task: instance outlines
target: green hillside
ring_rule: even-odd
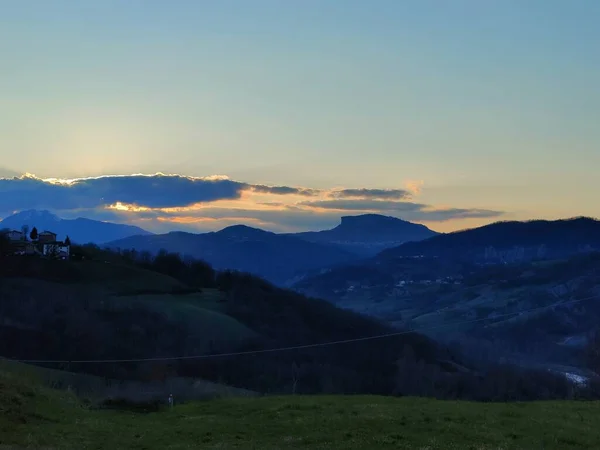
[[[543,402],[502,404],[447,401],[413,398],[392,398],[372,396],[308,396],[268,397],[251,399],[235,398],[188,403],[148,414],[109,410],[94,410],[83,405],[73,394],[49,389],[8,371],[0,371],[0,432],[2,449],[46,448],[51,449],[181,449],[190,448],[219,449],[286,449],[309,448],[342,449],[391,448],[422,449],[571,449],[598,448],[600,441],[600,402]]]
[[[276,287],[253,276],[229,272],[218,272],[201,261],[184,261],[177,255],[162,253],[151,259],[93,249],[84,260],[54,261],[21,257],[6,257],[0,279],[0,355],[6,359],[34,361],[47,368],[95,376],[112,384],[115,379],[127,388],[105,390],[96,383],[90,388],[97,396],[142,401],[163,397],[166,390],[177,390],[180,399],[198,399],[200,384],[208,382],[268,395],[305,394],[349,394],[415,396],[484,401],[573,399],[572,387],[564,376],[542,370],[532,371],[511,367],[483,365],[447,345],[441,345],[418,333],[400,333],[389,325],[336,307],[330,303]],[[595,394],[591,390],[577,387],[577,398],[589,398]]]
[[[149,292],[166,293],[186,289],[185,284],[169,276],[132,265],[103,259],[99,260],[73,261],[55,261],[33,257],[10,258],[10,264],[0,264],[0,276],[11,277],[21,277],[32,278],[71,284],[85,285],[93,287],[109,292],[118,293],[137,292],[144,291]]]

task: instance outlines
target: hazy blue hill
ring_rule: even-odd
[[[394,247],[406,242],[423,240],[439,234],[420,224],[416,224],[392,217],[375,214],[365,214],[356,216],[345,216],[341,218],[341,223],[336,227],[330,230],[304,232],[291,234],[309,242],[332,244],[363,256],[372,256],[387,248]]]
[[[134,236],[109,243],[110,248],[133,249],[155,253],[162,249],[189,257],[203,259],[218,269],[228,269],[251,273],[278,284],[283,284],[301,272],[322,267],[357,260],[356,255],[330,245],[307,242],[293,236],[278,234],[242,225],[235,225],[216,232],[198,234],[179,232],[148,236]]]
[[[436,236],[420,242],[410,242],[382,252],[380,258],[412,256],[423,256],[467,260],[489,261],[500,260],[519,260],[553,258],[560,258],[586,251],[600,250],[600,221],[592,218],[580,217],[570,219],[551,221],[546,220],[499,222],[481,227]]]
[[[57,233],[59,239],[64,239],[68,235],[73,243],[93,243],[100,244],[134,235],[149,235],[151,233],[136,226],[98,221],[84,218],[70,219],[63,219],[45,210],[41,211],[35,210],[27,210],[15,214],[0,221],[0,229],[5,228],[20,230],[23,225],[27,225],[30,229],[35,226],[39,232],[47,230]]]

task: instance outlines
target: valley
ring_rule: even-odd
[[[579,234],[582,226],[595,227],[597,222],[576,220],[545,224],[550,230],[545,236],[555,237],[555,227],[574,237],[554,247],[552,240],[540,240],[539,223],[530,223],[536,232],[522,231],[515,241],[525,245],[524,236],[533,236],[531,244],[546,246],[552,258],[538,257],[499,262],[493,259],[516,246],[504,237],[498,242],[498,225],[446,235],[438,234],[420,241],[406,243],[365,258],[329,244],[319,244],[243,226],[231,226],[219,232],[200,235],[184,233],[127,237],[133,247],[74,245],[69,260],[57,261],[35,256],[5,255],[0,274],[3,343],[19,338],[20,347],[0,344],[1,355],[21,361],[72,361],[52,368],[129,381],[189,379],[260,393],[342,393],[387,394],[398,392],[454,398],[454,384],[466,376],[475,390],[462,396],[469,399],[496,398],[476,382],[478,375],[512,367],[515,383],[522,375],[543,384],[538,377],[555,376],[569,384],[595,380],[597,371],[586,358],[600,315],[600,255],[594,252],[590,233]],[[398,363],[437,380],[434,390],[398,377]],[[393,220],[367,216],[366,223],[398,224]],[[190,256],[193,251],[219,263],[213,265]],[[115,361],[107,366],[86,363],[91,359]],[[469,233],[488,235],[488,241],[469,237]],[[376,336],[389,336],[383,348]],[[270,269],[273,277],[257,278]],[[439,254],[429,254],[433,241]],[[557,395],[554,387],[544,395]],[[210,357],[221,353],[232,357]],[[348,341],[347,345],[327,344]],[[358,224],[364,219],[344,223]]]
[[[3,1],[0,17],[0,66],[0,450],[149,450],[230,449],[600,450],[600,126],[600,1],[235,1],[59,1]]]
[[[446,344],[459,346],[478,358],[490,361],[507,361],[524,366],[544,366],[567,365],[576,373],[590,375],[583,365],[582,355],[588,336],[596,329],[600,314],[600,253],[584,253],[564,260],[549,260],[502,265],[486,265],[436,258],[380,257],[365,263],[337,269],[303,280],[294,286],[299,292],[327,299],[338,306],[385,320],[400,328],[418,331]]]

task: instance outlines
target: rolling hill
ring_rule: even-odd
[[[68,235],[72,242],[82,244],[90,243],[101,244],[135,235],[150,235],[151,233],[138,227],[129,225],[97,221],[85,218],[69,219],[63,219],[47,211],[30,210],[20,212],[5,218],[0,223],[0,229],[6,228],[20,230],[22,226],[27,225],[30,230],[35,226],[39,232],[47,230],[57,233],[59,240],[64,240]]]
[[[161,263],[137,263],[102,250],[96,250],[99,260],[57,261],[17,256],[4,256],[0,263],[0,311],[0,356],[16,360],[56,360],[60,362],[43,364],[49,368],[73,371],[112,379],[146,382],[176,378],[196,379],[263,393],[283,393],[358,392],[383,393],[392,391],[397,357],[408,348],[424,362],[439,368],[439,373],[453,373],[456,369],[446,367],[447,362],[455,359],[451,351],[420,335],[410,334],[392,338],[374,355],[378,342],[359,342],[351,346],[300,349],[286,352],[270,352],[244,355],[244,351],[319,343],[387,333],[392,329],[387,325],[336,307],[325,301],[309,299],[248,275],[222,273],[210,280],[203,276],[203,285],[186,285],[183,280],[194,279],[165,267],[172,276],[157,271]],[[207,355],[242,351],[240,356],[205,359]],[[103,364],[86,364],[89,359],[110,361]],[[182,270],[193,269],[184,264]],[[198,359],[194,355],[206,355]]]
[[[423,241],[406,243],[397,247],[385,250],[381,253],[380,258],[411,257],[421,256],[484,263],[506,263],[538,259],[551,259],[562,258],[582,252],[600,250],[600,221],[592,218],[581,217],[569,219],[552,221],[538,220],[522,222],[517,221],[507,222],[499,222],[477,228],[439,235]]]
[[[554,221],[502,222],[478,228],[440,235],[418,242],[412,242],[384,251],[372,258],[316,273],[299,281],[293,286],[297,291],[329,300],[339,306],[386,320],[398,326],[416,329],[441,342],[456,342],[481,359],[496,360],[500,357],[520,365],[534,365],[546,367],[569,366],[560,370],[582,373],[584,361],[581,353],[589,335],[596,329],[600,314],[597,298],[600,293],[600,222],[588,217]],[[449,327],[445,324],[466,323],[474,320],[475,324]]]
[[[206,261],[219,270],[228,269],[251,273],[282,286],[301,273],[312,269],[335,265],[356,260],[358,256],[331,245],[308,242],[293,236],[277,234],[242,225],[235,225],[216,232],[197,234],[178,232],[157,235],[135,236],[107,243],[110,248],[131,249],[156,253],[161,249]]]
[[[439,234],[423,225],[416,224],[392,217],[375,214],[367,214],[355,216],[345,216],[341,218],[341,223],[336,227],[330,230],[295,233],[290,235],[300,238],[309,242],[334,245],[349,251],[365,257],[372,256],[387,248],[395,247],[406,242],[423,240]]]
[[[371,260],[335,269],[303,280],[293,287],[301,293],[326,299],[341,307],[367,314],[405,328],[414,329],[444,343],[455,342],[479,359],[497,361],[500,357],[519,365],[535,365],[550,368],[569,366],[561,371],[582,374],[586,371],[582,350],[600,320],[600,253],[581,253],[565,259],[517,262],[510,264],[479,264],[432,257],[392,257],[386,252]]]

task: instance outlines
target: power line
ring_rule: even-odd
[[[600,294],[584,298],[559,302],[544,306],[535,308],[497,315],[493,317],[488,317],[466,321],[456,322],[429,327],[424,327],[378,335],[317,343],[283,347],[235,352],[184,356],[166,357],[123,359],[83,360],[49,360],[17,359],[11,360],[17,362],[33,364],[49,364],[54,363],[58,364],[79,363],[93,364],[112,363],[155,362],[167,361],[208,359],[269,353],[315,348],[381,339],[425,331],[429,331],[459,325],[465,325],[475,323],[506,317],[514,316],[543,310],[565,305],[578,303],[589,300],[600,298]]]

